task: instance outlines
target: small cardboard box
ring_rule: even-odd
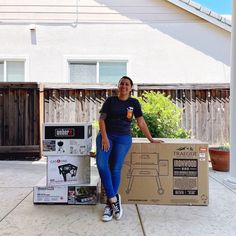
[[[36,204],[59,204],[59,203],[71,205],[92,205],[97,204],[98,200],[98,191],[99,177],[97,176],[91,176],[91,180],[92,180],[90,184],[77,185],[67,186],[68,185],[61,186],[47,187],[46,184],[46,177],[43,179],[35,186],[34,187],[33,192],[34,190],[34,195],[33,202]]]
[[[197,140],[187,139],[162,139],[166,142],[161,144],[148,143],[146,139],[133,139],[132,147],[126,157],[121,176],[121,182],[119,191],[122,197],[122,203],[129,203],[153,204],[198,205],[208,205],[209,201],[208,170],[208,144]]]
[[[66,185],[70,185],[89,184],[90,182],[90,156],[48,156],[47,159],[47,185],[50,186]]]

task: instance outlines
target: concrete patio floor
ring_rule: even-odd
[[[103,204],[82,206],[76,205],[33,205],[33,188],[46,174],[46,163],[44,160],[36,161],[0,161],[0,236],[16,235],[43,236],[70,236],[74,235],[85,236],[93,235],[100,236],[105,235],[150,236],[195,236],[199,235],[236,236],[236,191],[224,185],[224,181],[230,173],[216,172],[209,168],[209,178],[210,204],[207,206],[185,206],[151,205],[123,205],[124,211],[124,217],[119,221],[112,220],[111,222],[103,223],[100,219],[103,209]]]

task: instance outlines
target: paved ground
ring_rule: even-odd
[[[210,169],[209,173],[210,193],[210,202],[209,206],[177,206],[155,205],[123,205],[125,214],[121,221],[112,221],[108,223],[101,222],[100,218],[102,213],[103,205],[101,204],[87,206],[61,205],[34,205],[32,187],[38,183],[46,174],[46,162],[42,160],[37,162],[25,161],[0,161],[0,236],[18,235],[26,236],[59,236],[70,236],[74,235],[85,236],[93,235],[100,236],[112,235],[144,236],[201,236],[213,235],[222,236],[236,236],[236,191],[224,185],[223,181],[230,173],[215,172]]]

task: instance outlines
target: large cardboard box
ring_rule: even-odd
[[[208,170],[208,144],[196,140],[188,139],[162,139],[166,142],[161,144],[148,143],[146,139],[134,139],[132,146],[125,160],[121,176],[121,183],[119,191],[122,197],[122,203],[156,204],[208,205],[209,201]]]
[[[48,156],[47,159],[47,185],[49,186],[68,185],[89,184],[90,182],[90,156]]]

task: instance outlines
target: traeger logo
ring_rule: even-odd
[[[75,135],[75,129],[73,128],[56,128],[55,131],[55,137],[61,137],[59,138],[68,137],[74,137]]]
[[[192,156],[197,156],[197,152],[194,151],[193,147],[190,146],[190,147],[183,146],[185,147],[180,147],[175,150],[177,151],[174,151],[174,156],[182,157],[189,156],[194,157]]]

